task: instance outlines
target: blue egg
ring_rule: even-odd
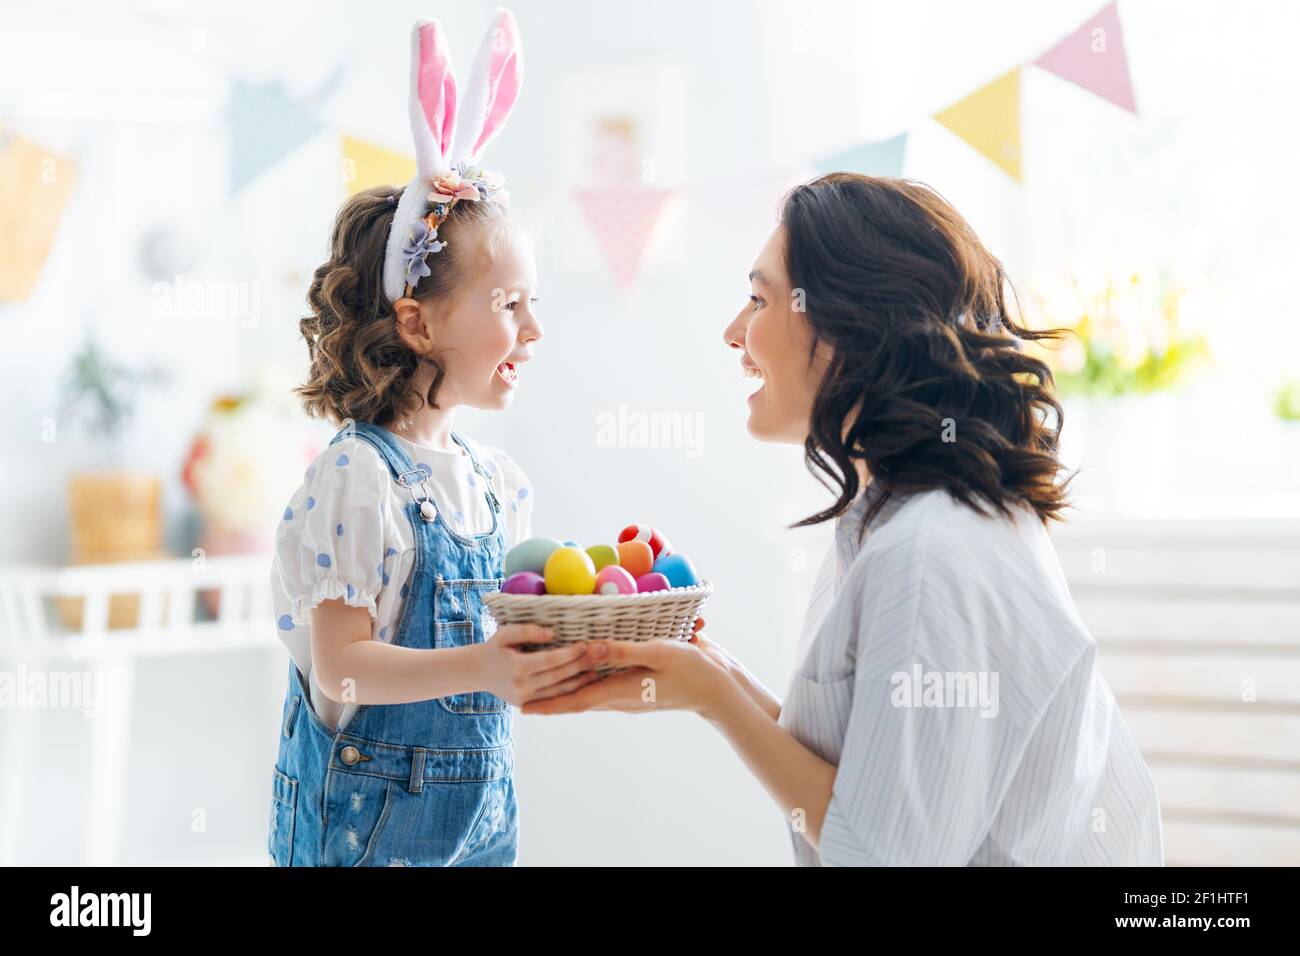
[[[504,576],[508,577],[521,572],[528,571],[543,575],[546,562],[553,552],[561,547],[560,542],[549,538],[538,537],[528,539],[511,548],[507,553],[504,560]]]
[[[698,584],[699,578],[692,561],[685,555],[677,553],[662,556],[653,563],[652,571],[663,574],[673,587],[690,587]]]

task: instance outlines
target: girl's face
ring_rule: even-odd
[[[741,352],[742,374],[760,380],[759,388],[750,395],[747,427],[751,436],[763,441],[802,444],[808,436],[814,399],[829,358],[829,349],[820,342],[810,368],[808,357],[814,340],[804,309],[804,297],[801,290],[791,290],[784,265],[784,228],[779,225],[764,245],[750,273],[751,292],[748,303],[724,330],[724,342]]]
[[[447,402],[490,410],[504,409],[511,403],[522,365],[532,357],[533,344],[542,337],[542,328],[535,313],[536,265],[531,245],[517,227],[508,225],[496,236],[496,247],[489,251],[487,230],[478,238],[479,246],[468,269],[468,278],[446,310],[429,324],[433,334],[434,349],[443,362],[447,373],[439,396],[446,395]]]

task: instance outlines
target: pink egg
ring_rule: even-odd
[[[632,594],[637,592],[637,582],[627,570],[617,565],[610,565],[601,569],[596,578],[594,593],[600,595]]]
[[[501,590],[505,593],[531,595],[541,595],[546,593],[544,577],[534,572],[524,571],[513,574],[504,580]]]
[[[664,574],[657,572],[651,572],[636,579],[636,588],[638,593],[642,593],[670,589],[671,585],[668,579]]]

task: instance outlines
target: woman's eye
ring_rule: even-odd
[[[514,311],[516,305],[518,304],[517,301],[513,301],[506,303],[506,308],[511,311]]]
[[[753,304],[756,309],[761,306],[764,302],[760,298],[755,295],[751,294],[749,297],[750,302]]]

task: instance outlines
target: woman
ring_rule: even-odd
[[[522,712],[692,710],[719,728],[788,816],[798,864],[1025,865],[1161,865],[1163,858],[1159,811],[1152,778],[1095,664],[1096,644],[1078,616],[1045,528],[1067,505],[1057,450],[1062,418],[1048,367],[1024,351],[1024,342],[1056,335],[1026,330],[1008,314],[1005,271],[954,209],[920,183],[841,173],[821,177],[786,194],[778,224],[754,265],[750,303],[726,328],[725,340],[762,385],[750,398],[749,431],[756,439],[803,444],[809,471],[838,492],[834,504],[795,526],[836,520],[835,543],[817,577],[787,697],[778,699],[724,649],[699,633],[691,642],[597,642],[605,661],[631,667],[570,694],[524,704]]]

